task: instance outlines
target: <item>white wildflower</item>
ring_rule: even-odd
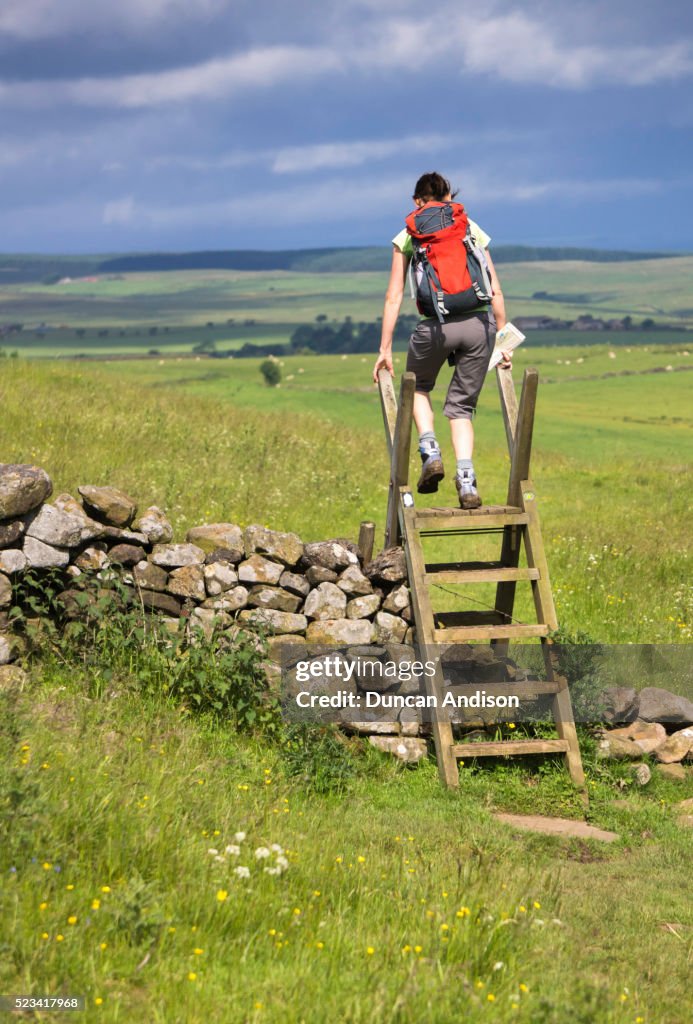
[[[218,854],[218,850],[214,848],[209,848],[207,852],[211,856],[217,856]]]
[[[493,972],[498,971],[503,969],[505,965],[503,961],[497,961],[493,966]]]
[[[250,878],[250,871],[248,867],[240,865],[234,869],[234,874],[241,878]]]
[[[241,853],[239,845],[229,844],[225,849],[225,853],[228,855],[237,856]]]
[[[260,847],[255,850],[255,858],[259,860],[264,859],[270,857],[270,850],[266,847]]]
[[[263,870],[269,875],[277,875],[281,874],[281,869],[277,867],[267,867]]]
[[[235,832],[234,838],[237,843],[241,843],[245,840],[246,836],[245,832],[240,831],[236,833]]]
[[[275,843],[270,846],[270,850],[275,853],[279,855],[282,855],[284,851],[280,845]]]
[[[289,865],[287,858],[283,856],[278,856],[276,862],[277,866],[282,870],[288,869]]]
[[[225,857],[222,855],[218,855],[213,858],[217,862],[225,863]]]

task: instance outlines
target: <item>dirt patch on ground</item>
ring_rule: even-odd
[[[580,839],[594,839],[605,842],[613,842],[619,838],[617,834],[588,824],[584,822],[571,819],[548,817],[537,815],[521,815],[505,813],[497,813],[493,816],[498,820],[513,827],[524,830],[559,836],[574,837]]]

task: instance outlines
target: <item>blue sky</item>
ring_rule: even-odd
[[[0,9],[0,193],[3,252],[99,252],[217,248],[291,248],[385,243],[400,229],[417,175],[436,168],[451,178],[468,210],[498,242],[693,251],[693,34],[693,6],[680,0],[527,0],[472,3],[467,0],[322,0],[119,0],[111,5],[74,0],[3,0]]]

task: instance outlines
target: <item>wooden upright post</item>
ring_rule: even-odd
[[[368,563],[372,560],[374,544],[375,530],[375,523],[371,521],[362,521],[360,528],[358,542],[358,546],[361,556],[362,562],[364,565]]]
[[[381,409],[384,423],[388,455],[391,459],[397,413],[397,405],[392,376],[387,369],[381,369],[378,373],[379,392],[381,403]]]
[[[409,463],[413,414],[413,403],[416,381],[415,373],[404,373],[401,378],[400,395],[392,441],[389,490],[384,547],[390,547],[399,544],[401,538],[399,519],[400,488],[408,485]]]
[[[524,376],[511,455],[511,465],[508,489],[507,504],[511,506],[520,506],[521,482],[529,478],[529,470],[534,420],[538,383],[538,372],[534,369],[527,369]]]
[[[518,507],[522,504],[521,483],[528,478],[538,382],[538,372],[534,369],[525,370],[519,408],[515,390],[509,370],[497,371],[501,402],[511,463],[508,486],[507,505]],[[505,526],[500,559],[503,567],[516,568],[519,563],[522,531],[513,526]],[[515,601],[516,581],[502,581],[497,584],[495,610],[502,616],[505,623],[510,624]],[[507,654],[508,641],[501,639],[493,644],[499,655]]]

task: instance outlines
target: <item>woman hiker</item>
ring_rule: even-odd
[[[485,257],[492,294],[489,301],[479,305],[471,312],[445,316],[443,323],[438,316],[429,316],[421,320],[411,336],[408,347],[406,369],[416,375],[413,415],[419,435],[419,450],[422,461],[422,471],[417,486],[419,493],[434,493],[444,476],[441,452],[434,430],[434,415],[429,397],[443,364],[449,359],[454,368],[443,411],[450,421],[452,441],[457,463],[455,480],[460,506],[467,509],[481,506],[472,459],[474,440],[472,420],[494,346],[496,332],[507,323],[503,295],[488,249],[490,237],[476,224],[469,219],[469,229],[474,243],[482,250]],[[380,369],[384,368],[393,373],[392,356],[393,334],[400,310],[409,265],[415,252],[412,238],[405,227],[393,240],[391,275],[385,299],[380,348],[373,373],[375,383]],[[430,203],[451,202],[454,198],[449,181],[437,172],[423,174],[416,183],[413,198],[418,211]],[[501,367],[511,366],[511,354],[504,352]]]

